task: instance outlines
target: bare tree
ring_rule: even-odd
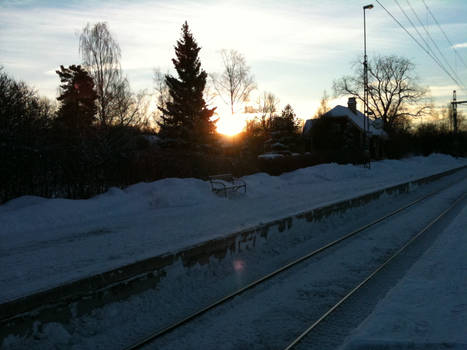
[[[368,64],[369,84],[369,110],[374,116],[383,119],[385,130],[392,130],[404,124],[412,118],[421,116],[425,114],[429,111],[430,106],[422,102],[427,95],[427,90],[417,84],[417,79],[414,73],[414,64],[409,60],[405,58],[397,56],[377,56]],[[363,65],[356,62],[354,74],[350,76],[345,76],[335,81],[333,85],[334,92],[336,96],[340,96],[349,94],[353,95],[363,102]]]
[[[150,115],[149,108],[151,101],[152,95],[145,90],[142,90],[137,93],[127,93],[121,94],[115,104],[117,108],[113,124],[121,126],[132,126],[147,129],[151,123],[152,116]]]
[[[168,86],[165,79],[166,75],[169,75],[169,71],[163,74],[161,70],[158,66],[158,68],[154,68],[153,73],[154,94],[155,96],[157,106],[161,107],[163,109],[167,109],[167,103],[171,101],[171,97]],[[160,109],[156,107],[153,118],[157,121],[161,119],[162,113]]]
[[[329,95],[328,95],[326,90],[324,90],[323,93],[323,95],[320,101],[320,105],[318,109],[315,114],[314,118],[318,118],[325,114],[330,109],[328,104],[329,102]]]
[[[211,79],[207,79],[206,82],[205,88],[203,92],[203,95],[207,105],[211,107],[215,106],[215,99],[218,95],[218,93],[214,83],[214,81],[211,77]]]
[[[168,86],[166,82],[165,76],[170,74],[169,72],[163,73],[161,72],[160,68],[155,68],[153,72],[153,77],[154,89],[156,96],[157,101],[157,105],[165,109],[167,105],[171,98]]]
[[[280,100],[277,96],[270,92],[265,91],[262,96],[259,96],[257,100],[257,111],[260,115],[261,125],[265,128],[267,127],[269,122],[275,115],[278,110]]]
[[[98,22],[92,26],[88,23],[81,33],[80,38],[79,49],[83,60],[83,64],[93,78],[98,96],[98,118],[100,123],[105,126],[110,125],[116,122],[120,123],[126,120],[127,108],[131,103],[132,96],[127,79],[123,76],[120,64],[121,52],[119,44],[113,38],[105,22]]]
[[[220,75],[213,74],[211,77],[215,89],[224,102],[230,106],[232,114],[234,114],[236,105],[249,101],[250,94],[256,87],[253,75],[250,72],[250,67],[248,67],[244,56],[235,50],[222,50],[221,54],[224,70]]]

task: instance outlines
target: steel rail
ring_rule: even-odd
[[[290,350],[298,344],[315,328],[320,324],[331,314],[349,298],[364,286],[369,281],[373,278],[393,260],[411,245],[416,240],[420,237],[446,214],[456,206],[467,194],[467,192],[464,192],[446,209],[420,231],[411,238],[399,249],[361,282],[343,297],[333,306],[304,331],[292,342],[283,350]]]
[[[335,240],[289,263],[233,292],[221,298],[207,306],[164,328],[158,330],[135,343],[129,346],[124,348],[124,350],[135,350],[151,343],[156,339],[197,318],[220,305],[247,291],[279,274],[312,257],[344,241],[390,217],[391,217],[401,212],[430,197],[435,195],[456,184],[464,180],[464,178],[447,186],[423,196],[375,220],[354,230]]]

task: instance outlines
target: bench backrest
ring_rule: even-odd
[[[234,178],[232,174],[221,174],[217,175],[209,176],[209,179],[210,181],[215,180],[221,180],[231,182],[235,181],[234,180]]]

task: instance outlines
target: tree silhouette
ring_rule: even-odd
[[[60,88],[61,92],[57,100],[62,102],[58,112],[58,121],[62,122],[67,127],[73,129],[82,130],[88,128],[96,119],[97,108],[96,103],[97,95],[94,86],[93,80],[88,73],[79,66],[72,65],[67,68],[60,66],[60,70],[55,71],[59,76],[61,83]]]
[[[319,118],[323,115],[330,110],[328,103],[329,103],[329,94],[328,96],[326,89],[325,91],[324,89],[322,98],[321,98],[319,107],[314,116],[314,118]]]
[[[105,22],[98,22],[91,26],[89,23],[84,27],[80,37],[79,47],[84,66],[94,80],[97,97],[98,119],[100,124],[104,126],[117,125],[127,125],[136,123],[133,105],[134,101],[128,81],[124,76],[120,65],[121,51],[119,44],[112,36]]]
[[[178,75],[178,79],[168,74],[165,78],[170,94],[170,99],[166,103],[165,108],[163,105],[158,107],[162,113],[161,120],[158,124],[160,127],[160,134],[163,138],[175,141],[176,145],[180,147],[187,147],[195,145],[205,145],[210,143],[215,130],[215,123],[210,120],[214,112],[215,108],[211,109],[208,108],[204,99],[203,94],[206,84],[207,73],[201,69],[201,64],[198,55],[200,48],[197,44],[186,21],[182,27],[182,38],[178,40],[175,49],[176,57],[172,60]]]
[[[41,98],[35,90],[22,81],[17,81],[10,77],[0,66],[0,191],[0,204],[10,199],[26,194],[38,194],[37,190],[46,187],[41,184],[51,178],[51,172],[42,171],[45,164],[53,162],[52,157],[48,156],[47,149],[51,147],[52,142],[48,131],[54,110],[53,106],[47,99]]]
[[[253,90],[256,89],[254,78],[250,73],[250,68],[248,67],[244,56],[235,50],[230,50],[228,51],[224,49],[221,54],[224,70],[221,75],[212,75],[212,79],[216,90],[219,95],[230,108],[233,116],[237,105],[248,101],[250,95]]]
[[[369,110],[374,116],[382,119],[384,123],[384,128],[389,131],[399,128],[405,123],[407,119],[422,116],[429,110],[429,106],[422,101],[426,96],[427,90],[417,84],[417,80],[414,72],[415,66],[411,61],[403,57],[395,56],[378,56],[369,62],[368,68],[369,80],[368,84],[369,88],[369,99],[368,106]],[[353,75],[343,77],[337,80],[333,84],[334,92],[336,96],[353,95],[363,102],[363,67],[359,62],[355,66],[355,71]]]
[[[298,133],[299,123],[295,113],[291,105],[287,104],[282,111],[280,115],[275,115],[270,118],[268,129],[269,139],[266,141],[264,146],[266,150],[276,153],[280,153],[289,154],[292,149],[296,148],[298,141]]]
[[[296,116],[296,114],[290,104],[287,104],[282,111],[280,117],[279,117],[281,121],[280,123],[280,127],[283,131],[289,135],[297,134],[299,127],[299,121]]]
[[[269,125],[271,121],[276,115],[280,101],[278,97],[271,92],[264,91],[263,96],[259,96],[256,102],[257,104],[257,112],[259,115],[261,125],[264,130],[268,129]]]
[[[21,129],[33,129],[37,127],[35,123],[40,120],[45,119],[48,115],[45,116],[41,108],[41,103],[36,91],[29,87],[23,82],[16,81],[3,71],[2,65],[0,67],[0,139],[4,140],[5,135],[9,134],[13,135]]]

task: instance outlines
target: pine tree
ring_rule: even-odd
[[[92,125],[96,118],[97,107],[96,104],[97,95],[94,86],[93,80],[87,72],[79,65],[72,65],[67,68],[60,66],[60,70],[56,71],[59,76],[61,83],[60,87],[61,91],[60,96],[56,99],[62,103],[58,112],[58,121],[62,123],[69,128],[80,130],[84,129]]]
[[[281,113],[281,117],[283,121],[283,130],[290,135],[295,134],[296,134],[299,127],[299,122],[293,109],[291,105],[287,104],[284,108]]]
[[[205,145],[210,143],[215,131],[215,123],[210,120],[214,112],[215,108],[209,110],[203,97],[203,93],[206,83],[207,73],[201,69],[201,64],[198,55],[200,49],[194,39],[192,34],[189,29],[187,22],[182,25],[182,38],[178,40],[175,48],[176,58],[172,59],[174,65],[178,75],[178,79],[169,75],[165,77],[171,98],[165,107],[159,105],[159,109],[162,113],[161,117],[162,121],[157,123],[160,127],[160,134],[163,138],[175,141],[176,145],[180,147],[188,147]]]
[[[282,111],[280,116],[275,116],[271,118],[269,128],[270,139],[266,143],[265,148],[277,153],[281,153],[288,152],[290,148],[294,147],[297,140],[298,121],[295,113],[291,105],[288,103]]]

